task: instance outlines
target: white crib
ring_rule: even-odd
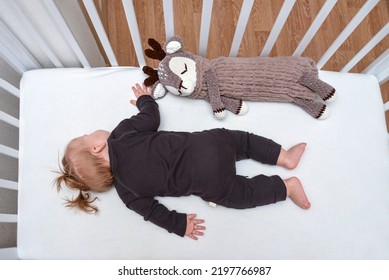
[[[99,1],[87,0],[77,1],[33,0],[0,0],[0,204],[0,234],[8,239],[0,250],[0,259],[123,258],[169,259],[183,258],[342,259],[389,259],[389,181],[389,148],[385,122],[385,111],[389,111],[389,102],[383,104],[379,86],[389,81],[389,50],[385,51],[360,74],[347,73],[389,34],[389,22],[338,72],[320,71],[321,78],[335,85],[340,96],[333,106],[334,115],[319,124],[290,106],[283,104],[252,104],[249,114],[243,119],[230,115],[225,122],[214,121],[205,103],[181,100],[168,97],[160,101],[161,112],[165,121],[161,128],[172,130],[198,130],[219,126],[249,130],[282,140],[288,145],[295,141],[308,139],[312,152],[297,172],[312,186],[310,191],[313,207],[310,214],[303,213],[286,204],[242,212],[220,208],[212,209],[191,196],[180,200],[163,198],[167,205],[183,211],[189,205],[209,222],[210,233],[197,245],[168,234],[142,221],[119,203],[111,207],[102,203],[118,201],[113,192],[102,198],[101,209],[106,212],[89,224],[97,229],[105,225],[114,226],[119,223],[118,230],[129,230],[133,224],[139,229],[127,235],[103,231],[108,237],[95,239],[96,243],[104,241],[113,243],[95,247],[77,234],[61,240],[54,240],[53,235],[44,236],[48,228],[76,220],[81,224],[85,223],[86,217],[63,208],[60,198],[48,182],[54,178],[50,170],[56,167],[58,155],[71,134],[82,133],[83,127],[73,131],[55,131],[56,135],[48,135],[45,141],[47,149],[55,150],[54,161],[43,154],[45,150],[34,150],[33,146],[43,138],[34,139],[34,131],[41,132],[51,126],[44,114],[48,114],[51,121],[61,121],[54,106],[85,102],[75,108],[83,111],[95,92],[99,102],[104,106],[112,97],[103,92],[115,88],[112,93],[117,99],[108,106],[118,106],[103,116],[112,120],[101,124],[111,129],[112,121],[137,112],[125,104],[129,86],[133,83],[142,81],[143,75],[138,68],[119,66],[95,4]],[[323,67],[380,0],[367,0],[346,27],[317,62],[319,68]],[[141,36],[132,0],[123,0],[117,3],[123,5],[138,62],[141,67],[146,64]],[[292,55],[301,56],[337,2],[336,0],[326,0]],[[237,56],[255,0],[243,0],[230,49],[230,56]],[[285,0],[260,56],[269,55],[296,1]],[[203,0],[199,39],[199,54],[206,56],[214,0]],[[174,35],[174,0],[161,0],[154,3],[163,5],[165,32],[166,39]],[[268,244],[278,239],[275,234],[286,230],[285,225],[302,237],[292,239],[298,247],[304,244],[311,247],[298,252],[293,244],[283,243],[276,245]],[[257,239],[236,229],[229,235],[220,233],[228,229],[224,217],[228,215],[239,221],[238,225],[252,231],[263,230],[264,237]],[[316,158],[320,164],[335,162],[327,177],[315,177],[322,172],[318,166],[312,166]],[[246,244],[263,245],[262,250],[274,253],[255,253],[251,248],[243,249],[242,255],[233,255]],[[118,248],[115,238],[123,240],[129,236],[137,243],[115,252]],[[349,162],[332,158],[331,148],[344,157],[360,153],[360,157],[352,157]],[[175,116],[185,111],[202,117],[195,119],[184,117],[177,121]],[[355,185],[355,192],[363,191],[362,184],[372,192],[344,197]],[[263,124],[257,125],[256,117],[275,123],[272,129]],[[251,163],[245,163],[237,168],[242,171],[258,169]],[[88,114],[100,114],[103,109],[96,102]],[[64,249],[68,242],[85,250],[81,252]],[[129,223],[120,224],[120,220],[109,215],[130,216]],[[74,122],[88,121],[88,116],[68,116]],[[179,248],[183,243],[195,253],[187,256]],[[288,175],[279,169],[264,168],[264,172]],[[332,207],[341,216],[333,219],[327,215]],[[37,186],[40,180],[47,184],[45,193]],[[280,131],[274,132],[274,126],[292,136],[288,140]],[[259,216],[260,225],[250,226],[252,219]],[[307,235],[303,230],[309,224],[314,230]],[[341,197],[329,197],[321,187]],[[44,217],[31,221],[40,211],[45,212]],[[17,231],[17,247],[8,247],[13,241]],[[156,243],[149,241],[151,233],[160,240]],[[52,230],[58,234],[68,229],[58,228]],[[325,145],[319,150],[314,148],[314,144]],[[274,118],[272,112],[280,112],[281,116]],[[379,215],[378,220],[372,221],[373,215]],[[30,157],[40,157],[37,163]],[[99,43],[94,39],[93,32],[97,35]],[[284,116],[291,116],[286,124]],[[290,228],[297,223],[301,228]],[[74,90],[78,99],[68,90]],[[293,221],[283,221],[285,216]],[[169,248],[170,253],[160,251]],[[351,240],[346,243],[346,234]],[[21,101],[19,119],[19,97]],[[212,231],[211,221],[216,229]],[[187,122],[194,123],[188,128]]]

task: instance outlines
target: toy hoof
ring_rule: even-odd
[[[225,118],[226,116],[226,112],[225,110],[221,110],[223,111],[214,112],[214,116],[218,119],[220,120]]]
[[[244,115],[248,113],[249,109],[249,108],[246,102],[242,101],[242,103],[238,113],[236,114],[239,115]]]
[[[330,111],[328,107],[326,106],[323,112],[320,117],[318,117],[319,120],[323,120],[328,118],[330,114]]]
[[[329,98],[325,99],[325,102],[330,103],[334,102],[337,98],[337,93],[335,90],[334,93]]]

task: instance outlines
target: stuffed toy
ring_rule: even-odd
[[[167,41],[163,50],[159,43],[153,39],[147,40],[151,48],[144,51],[146,56],[160,61],[159,65],[157,70],[145,65],[142,70],[149,76],[144,82],[146,86],[152,86],[152,97],[156,99],[162,98],[168,92],[178,96],[205,99],[211,104],[213,113],[218,120],[224,118],[227,110],[241,116],[249,111],[246,101],[288,102],[297,105],[313,117],[321,120],[328,116],[328,108],[325,103],[335,99],[335,89],[318,78],[318,69],[312,59],[303,57],[255,57],[251,58],[221,57],[211,60],[193,54],[184,50],[183,43],[180,37],[174,37]]]

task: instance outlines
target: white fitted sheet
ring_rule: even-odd
[[[171,234],[149,222],[145,222],[142,217],[126,208],[114,190],[100,195],[96,204],[100,210],[98,215],[90,215],[64,207],[62,196],[72,195],[68,190],[58,194],[52,184],[55,175],[51,170],[57,170],[64,148],[70,139],[100,128],[110,130],[122,119],[137,113],[137,108],[128,103],[133,96],[130,86],[145,79],[139,68],[110,68],[82,69],[74,68],[36,70],[25,73],[21,83],[21,93],[18,240],[18,256],[23,259],[389,259],[389,144],[379,86],[375,77],[361,74],[345,74],[321,71],[319,76],[337,89],[338,99],[330,105],[331,115],[327,120],[317,121],[297,107],[289,104],[263,103],[249,103],[250,111],[244,116],[227,115],[226,120],[218,121],[212,115],[210,105],[204,101],[168,96],[158,101],[161,113],[161,130],[194,131],[217,127],[246,130],[273,139],[287,148],[304,140],[308,145],[299,166],[292,171],[273,166],[268,166],[248,160],[237,163],[238,174],[251,176],[261,173],[268,175],[277,174],[284,178],[299,176],[312,204],[311,210],[301,210],[289,200],[272,205],[246,210],[229,209],[219,206],[213,208],[197,197],[159,198],[168,208],[187,213],[195,213],[206,221],[205,235],[197,242]]]

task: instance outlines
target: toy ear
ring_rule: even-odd
[[[165,48],[166,53],[171,54],[172,54],[182,49],[183,49],[183,45],[182,40],[180,37],[174,36],[176,37],[173,37],[166,43]]]
[[[165,96],[167,92],[167,91],[163,85],[159,82],[158,82],[154,84],[151,95],[154,99],[159,99]]]

